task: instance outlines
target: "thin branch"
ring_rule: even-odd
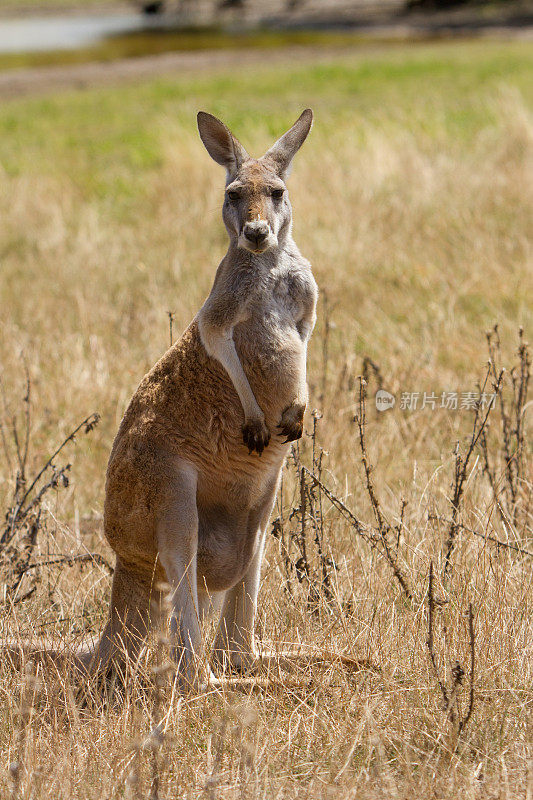
[[[367,453],[365,432],[366,420],[366,382],[361,375],[359,381],[359,412],[355,418],[358,426],[360,446],[363,466],[365,472],[367,493],[369,497],[377,524],[383,552],[391,567],[395,576],[408,600],[412,599],[413,595],[406,579],[403,575],[389,544],[388,537],[392,527],[385,519],[378,500],[371,477],[372,469]]]
[[[500,547],[509,549],[528,557],[533,557],[533,551],[530,551],[512,543],[502,541],[496,537],[477,531],[461,523],[457,523],[458,528],[494,544],[499,548]],[[451,523],[450,519],[437,515],[433,515],[429,518],[448,523]]]
[[[376,496],[371,476],[372,468],[367,455],[365,434],[366,416],[366,382],[361,376],[359,379],[360,386],[359,395],[359,412],[355,418],[358,425],[361,454],[366,478],[366,486],[376,520],[380,531],[384,529],[384,522],[379,503]]]
[[[468,616],[469,641],[470,659],[469,699],[468,710],[465,717],[459,722],[458,733],[460,734],[464,729],[468,723],[473,713],[475,694],[474,686],[475,672],[475,638],[473,614],[472,605],[469,603]]]
[[[395,550],[397,556],[398,553],[402,530],[404,527],[404,518],[405,510],[409,502],[402,497],[401,503],[399,523],[396,527],[397,532],[397,536],[395,546]]]
[[[301,468],[308,474],[315,485],[320,486],[323,493],[331,502],[351,524],[357,533],[372,547],[376,548],[381,555],[387,559],[392,569],[394,574],[406,596],[410,601],[413,595],[390,550],[385,550],[383,537],[380,532],[374,529],[357,519],[351,510],[321,481],[311,472],[305,467]],[[381,544],[382,549],[378,548]]]
[[[49,566],[66,565],[71,566],[76,563],[84,563],[91,562],[106,569],[111,576],[115,570],[104,557],[97,553],[91,553],[72,555],[65,554],[42,562],[36,562],[17,568],[17,574],[24,574],[31,570]]]
[[[304,466],[302,468],[316,486],[320,487],[323,493],[337,510],[349,521],[358,534],[370,545],[375,546],[380,540],[380,536],[364,523],[361,522],[345,504],[342,500],[335,495],[322,481]]]
[[[449,697],[444,683],[440,677],[434,650],[434,613],[435,605],[433,587],[434,574],[433,561],[430,561],[428,592],[428,634],[427,643],[430,659],[434,674],[441,692],[446,709],[449,705]]]
[[[170,345],[172,348],[173,342],[173,322],[175,318],[174,312],[171,311],[167,311],[167,315],[169,320],[169,335]]]
[[[85,433],[90,432],[97,424],[100,418],[97,413],[93,413],[81,422],[63,441],[46,462],[42,468],[37,474],[30,485],[21,498],[15,505],[12,512],[9,516],[10,522],[0,540],[0,543],[5,543],[11,536],[19,520],[19,515],[24,510],[24,505],[40,479],[47,470],[51,467],[53,468],[53,461],[65,447],[69,442],[74,440],[79,431],[83,428]],[[25,511],[24,517],[32,506],[31,504]],[[57,474],[67,469],[63,468]],[[48,488],[52,485],[51,483]]]
[[[442,577],[444,583],[446,583],[451,565],[451,558],[455,544],[455,540],[458,528],[458,517],[467,477],[468,465],[471,457],[487,423],[492,406],[490,402],[486,414],[479,425],[481,404],[477,403],[476,405],[471,437],[468,449],[464,458],[461,458],[458,443],[455,450],[456,460],[452,502],[452,516],[447,538]],[[494,387],[495,393],[499,395],[504,372],[503,369],[497,377]],[[489,366],[481,392],[484,393],[490,373],[491,367]]]
[[[36,476],[20,502],[19,506],[22,506],[33,489],[46,470],[51,466],[54,460],[70,441],[73,441],[78,432],[84,427],[86,433],[90,432],[100,420],[100,417],[98,413],[93,413],[81,422],[63,441],[48,460],[40,471]]]
[[[507,521],[506,516],[501,504],[500,494],[497,485],[494,471],[490,463],[488,446],[486,433],[484,430],[480,439],[480,444],[483,457],[483,470],[489,482],[491,488],[498,513],[502,522],[506,525]]]
[[[307,557],[306,538],[307,519],[306,512],[306,494],[305,469],[302,465],[300,476],[300,516],[301,514],[300,545],[301,552],[305,563],[305,568],[309,575],[309,566]]]
[[[26,378],[26,393],[23,399],[25,406],[25,436],[22,460],[23,466],[23,475],[25,475],[29,446],[31,423],[31,382],[28,368],[24,359],[24,367]]]

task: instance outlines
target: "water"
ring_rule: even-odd
[[[87,16],[30,17],[11,20],[0,19],[0,53],[28,52],[75,49],[94,44],[109,36],[159,28],[165,24],[157,18],[149,20],[140,14],[118,14]]]

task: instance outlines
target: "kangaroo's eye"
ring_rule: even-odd
[[[240,195],[238,192],[234,191],[229,191],[227,194],[228,198],[231,203],[236,203],[240,199]]]
[[[276,189],[272,190],[271,195],[274,200],[281,200],[284,194],[284,190],[282,189]]]

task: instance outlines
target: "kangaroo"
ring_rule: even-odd
[[[161,611],[161,584],[169,585],[171,642],[181,681],[198,680],[199,663],[205,663],[200,621],[212,607],[222,609],[213,658],[221,664],[242,671],[253,667],[256,657],[254,623],[266,531],[290,442],[301,437],[307,400],[306,349],[316,318],[317,287],[309,263],[300,253],[292,238],[291,208],[285,183],[292,160],[311,130],[313,115],[307,108],[292,127],[260,159],[253,159],[220,119],[201,111],[197,118],[200,136],[210,156],[227,171],[222,215],[229,237],[229,247],[217,270],[211,292],[191,324],[142,381],[129,404],[112,447],[107,471],[104,516],[105,534],[116,556],[108,623],[92,657],[92,668],[99,671],[122,662],[125,656],[134,661]]]

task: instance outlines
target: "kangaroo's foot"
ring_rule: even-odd
[[[246,420],[242,428],[243,439],[244,443],[248,448],[250,453],[256,450],[260,456],[264,449],[268,446],[270,439],[270,431],[263,418],[254,418]]]
[[[217,686],[219,681],[205,657],[203,651],[196,653],[191,652],[182,647],[171,647],[170,660],[167,665],[169,679],[176,682],[180,694],[185,695],[195,694],[210,686]]]
[[[282,435],[286,437],[285,442],[294,441],[301,438],[303,434],[303,422],[305,409],[305,405],[300,403],[293,403],[284,410],[281,419],[278,429]]]
[[[218,669],[224,672],[236,672],[242,675],[254,674],[260,666],[260,659],[258,653],[253,649],[246,650],[241,646],[231,643],[224,645],[219,641],[215,646],[213,653],[213,659],[214,663]]]

